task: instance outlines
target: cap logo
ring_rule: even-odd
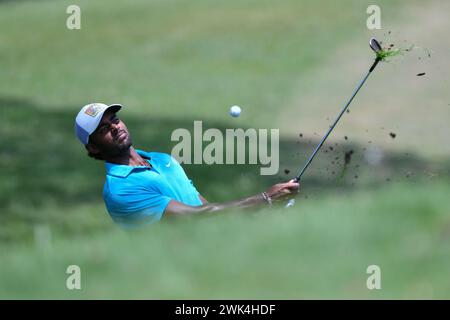
[[[102,109],[100,105],[92,104],[85,110],[85,114],[86,114],[92,117],[96,117],[98,114]]]

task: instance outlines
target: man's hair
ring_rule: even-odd
[[[105,161],[104,160],[106,159],[102,158],[99,154],[94,154],[88,151],[88,156],[97,160]]]
[[[91,153],[87,147],[87,145],[85,145],[85,147],[88,153],[88,156],[97,160],[99,160],[104,161],[105,159],[99,154],[97,154]],[[89,141],[88,142],[89,144]]]

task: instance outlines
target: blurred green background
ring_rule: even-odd
[[[192,1],[180,0],[128,1],[0,1],[0,280],[0,298],[74,298],[201,299],[394,298],[450,298],[450,199],[450,146],[448,142],[450,113],[448,54],[450,50],[448,39],[450,2],[444,1],[331,1],[266,0]],[[192,130],[194,120],[202,120],[204,128],[280,128],[280,172],[274,176],[259,176],[259,165],[184,165],[185,169],[203,195],[212,202],[227,201],[254,194],[296,174],[372,62],[368,41],[371,36],[400,47],[412,44],[422,47],[398,59],[380,65],[365,85],[302,181],[302,189],[293,208],[276,207],[258,212],[236,212],[210,217],[165,222],[130,234],[122,232],[110,221],[101,197],[104,175],[103,163],[90,159],[73,134],[74,117],[83,105],[93,101],[124,104],[120,116],[126,123],[138,148],[169,153],[174,145],[169,136],[176,127]],[[66,267],[73,264],[81,266],[82,290],[69,291],[66,287]],[[373,3],[381,7],[382,29],[373,31],[366,29],[367,7]],[[66,29],[66,7],[73,3],[81,7],[81,30]],[[367,290],[368,265],[379,265],[382,277],[382,290]],[[228,108],[236,104],[244,108],[240,118],[230,118]],[[353,149],[353,157],[344,171],[344,154]]]

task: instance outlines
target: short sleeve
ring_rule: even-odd
[[[171,198],[162,194],[158,191],[144,188],[141,188],[128,191],[124,190],[116,194],[112,193],[107,194],[105,201],[108,211],[114,221],[123,227],[132,227],[143,224],[153,223],[161,220],[163,214],[167,206],[171,200]]]
[[[179,169],[182,173],[185,178],[188,179],[189,183],[190,186],[196,195],[199,196],[200,194],[196,188],[194,182],[188,177],[187,177],[186,173],[183,168],[180,164],[175,157],[171,156],[171,160]]]
[[[189,181],[192,187],[195,191],[197,195],[201,195],[200,194],[196,188],[192,180],[190,178]]]

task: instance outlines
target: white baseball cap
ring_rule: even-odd
[[[97,128],[101,120],[104,113],[110,108],[114,108],[115,112],[119,111],[123,106],[119,104],[114,104],[108,105],[101,103],[91,103],[84,106],[79,112],[76,118],[75,123],[75,130],[77,138],[85,145],[89,143],[89,137]]]

